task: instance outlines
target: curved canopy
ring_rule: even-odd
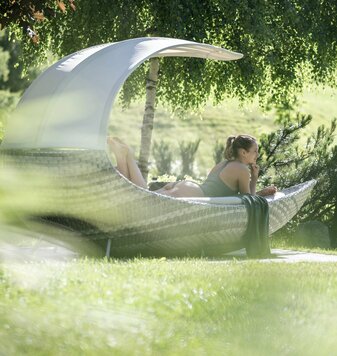
[[[65,57],[50,67],[35,80],[24,94],[17,108],[9,121],[2,148],[44,148],[48,147],[69,148],[105,149],[108,123],[112,103],[126,79],[138,66],[151,57],[179,56],[205,58],[228,61],[242,58],[242,54],[210,45],[183,40],[167,38],[149,38],[132,39],[120,42],[104,44],[88,48]]]

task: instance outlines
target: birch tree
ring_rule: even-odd
[[[148,170],[149,172],[148,164],[150,155],[152,134],[154,118],[155,111],[156,93],[157,83],[158,79],[159,63],[159,58],[151,58],[150,61],[150,66],[146,81],[146,100],[143,121],[141,132],[141,142],[139,158],[139,167],[143,175],[145,180],[147,180]]]

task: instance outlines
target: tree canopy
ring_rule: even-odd
[[[9,0],[1,2],[0,6],[0,30],[10,25],[15,25],[21,27],[24,34],[28,35],[35,44],[39,41],[39,36],[34,30],[34,26],[35,22],[43,21],[48,18],[57,16],[55,9],[56,5],[62,12],[66,12],[66,4],[61,0]],[[68,0],[70,8],[75,9],[74,0]]]
[[[16,23],[11,24],[11,30],[25,42],[23,60],[30,63],[34,60],[38,61],[44,55],[46,50],[51,50],[60,57],[89,46],[107,42],[123,40],[136,37],[153,36],[173,37],[212,44],[243,53],[244,58],[236,62],[223,62],[184,58],[165,58],[160,61],[160,77],[157,94],[159,99],[175,108],[194,108],[204,104],[211,96],[217,103],[227,97],[237,97],[243,100],[258,96],[262,104],[290,102],[295,94],[300,91],[305,81],[336,86],[335,76],[337,57],[337,4],[335,0],[322,0],[313,2],[308,0],[282,0],[274,2],[258,0],[208,0],[196,2],[192,0],[174,0],[170,1],[148,0],[98,1],[81,0],[76,2],[77,11],[68,11],[59,17],[52,17],[48,20],[37,22],[35,27],[40,37],[40,43],[34,46],[23,36]],[[147,68],[146,64],[136,72],[124,86],[123,97],[125,101],[143,94],[145,90],[144,79]]]

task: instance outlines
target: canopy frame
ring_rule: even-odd
[[[7,126],[2,148],[6,149],[57,148],[90,149],[99,150],[106,149],[106,139],[110,115],[115,99],[123,84],[132,73],[143,63],[150,58],[178,56],[191,57],[228,61],[242,58],[242,54],[211,45],[171,38],[151,37],[146,37],[99,45],[85,49],[65,57],[50,67],[37,78],[25,92]]]

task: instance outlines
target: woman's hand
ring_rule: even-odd
[[[261,191],[257,192],[257,194],[261,196],[265,196],[274,195],[277,191],[277,187],[273,185],[262,189]]]
[[[259,167],[258,165],[254,163],[249,165],[251,173],[251,179],[255,181],[256,182],[258,178],[259,171]]]

